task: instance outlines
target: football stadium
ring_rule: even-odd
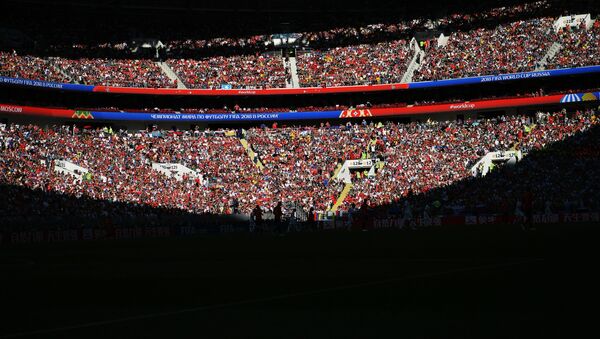
[[[597,2],[590,0],[374,1],[240,1],[140,0],[80,1],[4,0],[0,5],[0,194],[0,338],[521,338],[582,335],[593,289],[593,261],[600,220],[600,20]],[[574,314],[577,325],[564,321]]]

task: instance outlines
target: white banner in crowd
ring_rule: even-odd
[[[513,165],[524,157],[521,151],[499,151],[497,152],[489,152],[483,157],[471,168],[471,172],[473,176],[485,176],[491,170],[495,164],[506,163]]]
[[[557,32],[561,29],[566,27],[577,28],[584,24],[586,29],[590,29],[595,21],[591,19],[591,14],[581,14],[579,15],[562,16],[557,19],[553,25],[555,32]]]
[[[190,178],[194,179],[199,178],[202,185],[204,183],[204,178],[202,174],[187,167],[183,165],[176,163],[153,163],[151,168],[166,175],[170,177],[175,177],[176,179],[181,181],[186,174]]]
[[[361,159],[359,160],[346,160],[340,170],[334,178],[339,179],[346,183],[351,183],[351,170],[355,170],[359,169],[368,170],[368,176],[375,176],[375,163],[370,159]]]
[[[84,168],[66,160],[55,160],[54,165],[54,171],[59,173],[71,175],[81,180],[84,174],[88,172],[88,169]]]

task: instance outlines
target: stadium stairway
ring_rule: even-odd
[[[545,55],[537,64],[535,71],[540,71],[545,70],[546,66],[547,65],[549,60],[552,60],[557,53],[562,49],[562,45],[556,42],[554,42],[549,48],[546,54]]]
[[[289,56],[287,64],[284,57],[282,61],[283,63],[285,68],[289,69],[290,75],[291,73],[291,77],[290,82],[286,81],[286,88],[298,88],[300,87],[298,74],[297,71],[297,65],[296,58],[294,57],[290,57]]]
[[[353,186],[351,183],[346,183],[342,191],[336,200],[335,204],[332,206],[331,211],[335,213],[345,200]]]
[[[282,58],[282,60],[283,66],[285,70],[291,73],[291,69],[289,61],[285,61],[287,60],[284,58]],[[293,80],[291,76],[288,78],[286,78],[285,83],[285,88],[293,88]]]
[[[330,211],[335,213],[345,200],[353,186],[352,183],[346,183],[342,191],[338,197],[335,204],[331,207]],[[342,168],[342,164],[338,164],[331,178],[335,178],[339,172]],[[385,166],[385,162],[379,161],[378,160],[376,164],[375,165],[377,169],[381,169]],[[367,151],[368,153],[368,149],[367,147]]]
[[[412,82],[413,77],[414,73],[420,66],[425,56],[425,52],[419,48],[417,41],[413,38],[411,42],[411,48],[414,48],[415,53],[410,62],[405,73],[402,78],[400,82],[405,83]]]
[[[296,58],[294,57],[290,57],[290,69],[292,77],[292,84],[294,88],[299,88],[300,86],[300,84],[297,69],[297,65]]]
[[[338,163],[334,171],[332,176],[330,177],[335,178],[337,176],[342,167],[343,167],[341,163]]]
[[[246,151],[251,160],[260,171],[264,170],[264,166],[258,157],[258,155],[253,151],[248,142],[246,139],[241,138],[239,139],[243,147]]]
[[[79,84],[81,83],[75,79],[77,79],[78,78],[71,76],[73,75],[69,74],[64,70],[55,65],[51,66],[58,72],[62,74],[64,76],[69,79],[69,81]]]
[[[178,76],[170,67],[166,62],[162,62],[158,61],[156,63],[161,69],[166,76],[173,81],[177,80],[177,88],[180,89],[187,89],[187,88],[184,83]]]

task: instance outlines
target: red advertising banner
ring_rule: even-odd
[[[195,114],[159,113],[155,114],[132,112],[115,112],[68,110],[70,109],[36,107],[5,104],[0,104],[0,113],[20,114],[44,116],[60,118],[92,119],[111,120],[144,120],[151,121],[168,120],[220,122],[227,121],[274,120],[307,119],[360,118],[394,116],[445,113],[476,111],[484,110],[555,104],[567,104],[575,102],[594,101],[600,99],[600,92],[588,93],[562,94],[537,97],[523,97],[472,101],[416,106],[412,105],[399,107],[351,109],[341,111],[299,112],[244,113],[240,114]]]
[[[60,118],[70,118],[75,117],[76,111],[74,110],[55,108],[44,108],[40,107],[24,106],[4,104],[0,104],[0,113],[5,113],[26,115],[41,116],[53,117]]]
[[[208,96],[228,96],[283,95],[320,94],[364,92],[386,91],[395,90],[404,90],[409,88],[409,84],[387,84],[381,85],[325,87],[289,88],[253,89],[175,89],[153,88],[118,87],[106,86],[95,86],[92,91],[97,92],[114,93],[125,94],[157,95]]]
[[[352,117],[371,116],[375,117],[384,116],[412,115],[419,114],[443,113],[480,110],[528,106],[550,104],[559,104],[564,95],[554,95],[539,97],[516,98],[473,101],[467,101],[458,103],[426,105],[420,106],[411,106],[392,108],[373,108],[366,110],[342,111],[341,118]]]

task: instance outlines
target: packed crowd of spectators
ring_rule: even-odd
[[[455,13],[441,18],[437,20],[438,26],[446,28],[453,27],[458,28],[462,28],[485,22],[494,23],[501,22],[506,20],[513,21],[525,18],[534,17],[542,15],[552,8],[551,2],[546,0],[539,0],[541,1],[528,2],[506,6],[493,8],[488,10],[470,13]]]
[[[14,52],[0,52],[0,74],[11,77],[67,83],[71,82],[90,85],[100,85],[126,87],[158,87],[163,88],[176,87],[176,83],[170,80],[154,62],[150,60],[108,59],[69,59],[56,57],[42,58],[31,56],[21,56]]]
[[[284,68],[283,61],[280,55],[272,54],[264,54],[260,55],[244,55],[228,57],[219,56],[200,60],[188,59],[171,59],[167,61],[170,66],[173,70],[189,88],[220,88],[224,85],[233,88],[281,88],[285,87],[286,81],[290,76],[289,72]]]
[[[432,47],[427,53],[426,62],[416,74],[415,79],[426,80],[532,70],[556,36],[547,32],[552,20],[543,16],[550,7],[549,1],[537,1],[473,13],[454,14],[439,18],[420,18],[394,23],[385,23],[340,27],[322,31],[293,33],[300,47],[308,47],[310,52],[298,54],[298,74],[302,86],[333,86],[400,82],[412,55],[406,43],[418,31],[436,30],[454,31],[445,47]],[[165,40],[169,64],[190,88],[220,88],[223,84],[235,88],[282,88],[291,76],[279,57],[264,52],[273,35],[254,35],[249,37]],[[84,57],[38,57],[0,51],[1,74],[28,78],[64,82],[75,82],[98,85],[149,87],[176,87],[175,83],[163,74],[158,66],[146,59],[130,59],[133,55],[107,57],[106,50],[127,51],[135,44],[126,42],[104,42],[91,45],[79,41],[62,47],[73,51],[96,50],[104,52]],[[562,36],[567,48],[563,48],[563,55],[556,58],[557,67],[563,67],[593,63],[596,38],[596,32],[570,33]],[[199,51],[225,49],[235,50],[237,54],[211,55]],[[57,48],[50,48],[49,55],[58,55]],[[497,23],[491,28],[486,28],[491,23]]]
[[[55,65],[71,76],[74,81],[81,84],[126,87],[140,87],[169,88],[176,87],[176,83],[168,78],[157,64],[151,60],[105,59],[75,59],[54,58]]]
[[[456,15],[425,24],[422,19],[400,24],[382,24],[334,29],[308,35],[313,42],[343,40],[337,47],[316,44],[297,53],[297,71],[300,87],[311,87],[383,84],[401,82],[414,53],[408,42],[411,37],[368,43],[369,37],[380,32],[395,33],[420,24],[432,27],[457,24],[462,28],[470,28],[468,24],[501,16],[515,21],[499,23],[490,27],[476,25],[470,29],[453,31],[444,46],[438,46],[436,38],[425,42],[425,58],[414,74],[413,81],[434,80],[533,71],[554,43],[559,42],[563,48],[546,64],[547,69],[574,67],[597,64],[600,39],[600,24],[597,20],[591,29],[571,28],[555,32],[552,25],[556,17],[537,17],[516,20],[524,13],[537,13],[535,8],[543,9],[547,2],[540,2],[532,5],[520,5],[474,15]],[[71,82],[95,85],[177,88],[176,80],[171,80],[152,59],[133,59],[40,57],[28,55],[20,55],[14,52],[0,52],[0,75],[61,82]],[[293,76],[279,53],[257,53],[197,58],[171,58],[166,62],[189,88],[228,88],[243,89],[282,88],[289,84]],[[230,43],[237,47],[255,43],[264,43],[264,36],[254,36],[247,38],[178,41],[182,48],[208,48],[213,45],[224,46]],[[125,48],[126,44],[103,45],[103,48]]]
[[[252,128],[247,133],[249,143],[257,154],[264,165],[263,175],[268,190],[281,197],[285,201],[298,202],[302,205],[314,207],[318,211],[325,211],[335,203],[343,187],[343,183],[332,178],[338,164],[347,159],[356,159],[360,158],[367,141],[370,130],[367,126],[353,125],[331,126],[327,123],[317,128],[313,127],[297,128],[292,127],[282,128]]]
[[[484,209],[487,213],[498,213],[501,206],[513,206],[516,194],[511,185],[523,185],[509,178],[500,181],[493,170],[490,175],[500,182],[490,184],[498,190],[492,193],[483,185],[468,186],[472,179],[471,166],[488,152],[515,149],[534,154],[554,143],[580,134],[598,123],[596,112],[591,110],[583,112],[540,113],[535,116],[502,116],[497,118],[463,122],[433,121],[406,124],[388,123],[367,123],[332,126],[326,123],[318,127],[252,128],[246,131],[246,138],[258,157],[254,164],[237,138],[241,132],[223,130],[209,131],[194,130],[182,132],[151,130],[134,132],[60,127],[45,129],[32,125],[0,125],[0,184],[62,194],[70,197],[177,210],[195,214],[228,214],[236,212],[248,214],[258,205],[269,211],[279,202],[292,203],[317,212],[325,212],[336,203],[344,184],[332,175],[344,160],[373,158],[380,160],[375,176],[361,175],[353,178],[353,189],[340,207],[343,212],[366,201],[374,205],[394,206],[408,198],[418,212],[434,201],[441,203],[446,210]],[[586,199],[591,199],[589,187],[575,184],[576,175],[564,183],[544,183],[543,175],[530,181],[538,189],[549,189],[553,194],[538,197],[550,200],[552,205],[560,204],[562,198],[575,199],[584,190]],[[568,161],[558,159],[530,166],[559,175],[558,171],[575,171],[584,169],[585,155],[593,155],[593,149],[578,150],[575,146],[573,153],[580,156],[571,169]],[[152,169],[152,162],[181,164],[196,171],[198,176],[186,175],[180,180]],[[80,178],[55,172],[56,160],[67,160],[90,171]],[[562,167],[552,167],[559,162]]]
[[[387,42],[370,45],[366,44],[335,48],[326,50],[314,50],[297,56],[298,74],[301,86],[307,87],[363,85],[397,83],[401,81],[410,61],[411,56],[407,40],[398,40],[391,42]]]
[[[556,131],[547,131],[543,134],[555,134],[549,138],[541,133],[538,138],[554,139],[565,138],[564,142],[556,143],[547,142],[543,148],[534,147],[528,155],[516,166],[499,168],[482,178],[472,177],[454,184],[440,191],[434,191],[421,197],[414,197],[415,205],[422,209],[437,199],[444,198],[448,207],[452,207],[460,213],[509,215],[515,215],[518,206],[523,206],[525,197],[530,194],[532,212],[546,215],[562,213],[593,212],[600,212],[600,183],[597,179],[600,162],[600,155],[596,146],[600,140],[600,127],[597,120],[592,120],[591,111],[577,116],[571,117]],[[548,115],[545,117],[562,119],[561,115]],[[582,134],[577,131],[587,131]],[[548,121],[544,123],[556,124]]]
[[[410,197],[421,213],[427,204],[431,209],[433,201],[443,202],[444,208],[453,208],[464,212],[467,208],[473,215],[477,212],[500,213],[502,208],[515,208],[514,204],[521,196],[510,187],[519,184],[516,174],[494,184],[493,189],[480,184],[463,184],[474,180],[470,168],[488,152],[513,150],[519,150],[525,154],[541,150],[556,142],[569,138],[598,124],[596,112],[590,111],[568,114],[564,111],[553,113],[539,113],[536,117],[516,116],[502,116],[498,118],[460,123],[452,122],[438,122],[416,123],[405,125],[388,124],[374,131],[375,157],[381,158],[386,163],[374,177],[363,177],[354,181],[351,193],[344,203],[343,209],[349,209],[352,204],[359,206],[365,200],[376,206],[384,205],[391,206],[397,204],[400,199]],[[550,200],[552,204],[559,204],[567,194],[572,199],[583,190],[588,190],[582,184],[569,186],[553,182],[540,184],[529,189],[543,190],[553,185],[559,185],[562,190],[556,190],[553,195],[538,194],[538,198]],[[551,164],[536,163],[530,170],[534,173],[539,170],[560,171]],[[569,170],[568,164],[560,159],[552,160],[566,165],[559,169]],[[544,176],[530,175],[536,178],[535,182],[543,182]],[[553,180],[561,176],[554,172]]]
[[[36,80],[45,80],[65,83],[70,81],[71,79],[60,71],[53,62],[53,58],[46,59],[32,56],[19,56],[15,53],[5,52],[0,51],[0,75],[8,77],[29,79]]]
[[[525,19],[550,13],[555,14],[561,10],[548,0],[519,3],[513,5],[480,10],[474,7],[472,12],[455,13],[440,17],[419,17],[393,22],[372,23],[360,22],[352,25],[340,23],[338,27],[314,31],[304,31],[288,34],[294,38],[298,47],[327,48],[359,44],[374,44],[379,42],[411,38],[415,33],[433,29],[449,31],[463,30],[480,25]],[[214,25],[207,23],[194,23],[193,30],[186,27],[178,27],[177,23],[164,22],[156,28],[149,22],[140,28],[152,40],[159,40],[164,44],[169,58],[186,58],[255,53],[276,49],[273,39],[279,34],[242,35],[247,29],[243,23],[229,23],[224,31],[220,26],[216,33]],[[96,56],[107,57],[132,56],[131,50],[135,45],[132,41],[124,41],[123,34],[129,30],[128,24],[109,18],[104,18],[106,29],[89,31],[85,35],[73,28],[78,26],[83,27],[88,23],[82,18],[81,24],[64,27],[62,22],[57,18],[46,18],[53,23],[46,25],[30,21],[24,31],[38,39],[38,47],[49,53],[76,58]],[[212,35],[225,33],[229,31],[239,33],[231,37]],[[81,36],[88,37],[90,41],[86,42]]]
[[[538,18],[525,21],[517,21],[499,26],[493,29],[480,28],[465,32],[458,32],[451,34],[445,46],[438,46],[434,42],[428,50],[423,63],[413,76],[415,81],[448,79],[483,75],[502,74],[532,71],[536,68],[537,64],[544,56],[552,44],[558,40],[552,29],[553,18]]]
[[[183,58],[191,57],[200,55],[207,56],[222,54],[226,55],[243,54],[248,54],[249,52],[258,53],[267,51],[272,46],[271,37],[268,35],[252,35],[254,36],[232,38],[224,37],[220,37],[205,39],[194,39],[174,40],[168,41],[166,47],[168,56],[172,57]]]
[[[596,20],[590,30],[583,27],[562,29],[558,34],[558,41],[562,46],[559,52],[550,61],[546,67],[549,69],[564,68],[579,67],[598,64],[597,60],[600,56],[600,21]]]
[[[380,42],[402,39],[409,39],[413,37],[415,32],[421,32],[434,29],[442,31],[461,31],[480,26],[484,26],[522,19],[526,19],[551,13],[552,6],[547,0],[525,3],[509,6],[499,7],[471,13],[456,13],[438,18],[417,18],[394,23],[384,23],[345,27],[339,27],[317,32],[303,32],[301,40],[304,46],[315,48],[342,46],[368,43],[373,44]]]
[[[152,131],[142,131],[134,133],[116,132],[107,129],[93,130],[83,130],[58,127],[46,130],[33,125],[2,125],[0,136],[2,152],[0,183],[50,191],[77,197],[86,196],[95,199],[161,208],[177,209],[195,213],[226,213],[231,199],[238,198],[242,209],[247,210],[255,193],[253,179],[256,172],[239,141],[235,137],[225,136],[224,132],[196,131],[183,133]],[[152,162],[164,162],[185,164],[201,175],[197,177],[188,176],[185,180],[179,181],[152,169]],[[67,160],[88,170],[91,177],[80,179],[54,172],[55,160]]]

